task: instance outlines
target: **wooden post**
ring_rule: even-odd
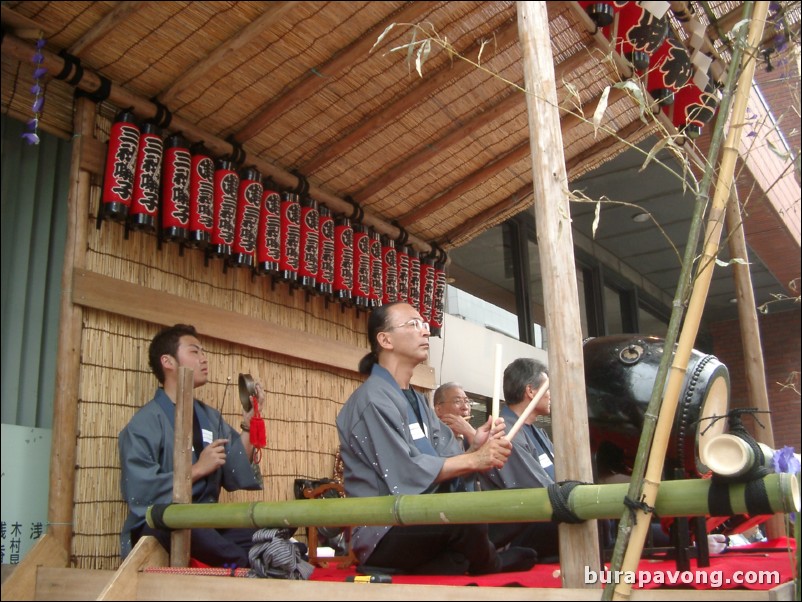
[[[732,265],[735,284],[747,390],[750,407],[754,407],[761,411],[770,412],[759,325],[753,288],[748,263],[748,255],[743,224],[737,195],[733,193],[726,207],[726,221],[728,229],[728,245],[730,257],[743,259],[745,263],[736,263]],[[755,439],[773,449],[775,448],[771,416],[767,413],[761,422],[766,428],[760,428],[756,425],[753,432]],[[768,538],[773,539],[786,535],[783,516],[774,516],[765,525]]]
[[[173,491],[173,503],[192,503],[192,481],[191,477],[193,434],[193,401],[194,379],[193,370],[182,366],[178,372],[178,384],[176,396],[175,415],[174,472]],[[189,567],[191,533],[189,529],[174,531],[171,535],[171,542],[170,565],[176,567]]]
[[[552,398],[552,419],[555,447],[555,467],[557,480],[593,481],[588,435],[588,425],[581,326],[571,227],[567,177],[565,165],[546,4],[539,2],[517,2],[519,34],[523,55],[535,201],[534,205],[545,305],[553,311],[546,311],[546,324],[549,335],[548,359]],[[561,524],[559,528],[561,561],[563,587],[590,588],[596,586],[585,583],[584,572],[587,566],[595,570],[601,565],[596,521],[589,521],[576,525]]]
[[[72,302],[72,293],[74,268],[85,268],[87,237],[87,225],[89,221],[89,203],[90,173],[81,169],[83,153],[87,143],[93,136],[96,104],[86,98],[79,98],[76,102],[73,145],[70,170],[71,183],[68,198],[68,219],[61,285],[60,319],[57,358],[56,382],[54,402],[48,508],[48,533],[71,555],[77,438],[77,420],[82,329],[82,308]]]

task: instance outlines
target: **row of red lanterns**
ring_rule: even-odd
[[[685,48],[670,32],[667,18],[663,15],[658,17],[639,2],[606,1],[602,2],[583,1],[579,3],[605,35],[612,40],[614,50],[631,62],[637,75],[645,79],[646,89],[669,117],[680,132],[691,138],[698,137],[704,125],[712,119],[718,106],[718,93],[712,85],[699,85],[693,80],[694,65]]]
[[[407,244],[405,232],[398,242],[359,222],[357,210],[353,216],[336,215],[310,197],[304,177],[296,190],[282,190],[252,167],[238,169],[230,159],[215,159],[201,143],[190,147],[180,134],[172,134],[163,139],[154,123],[138,124],[133,114],[122,110],[111,127],[98,223],[105,218],[126,223],[126,228],[157,233],[160,241],[180,243],[184,246],[203,249],[209,258],[223,258],[225,266],[252,268],[254,272],[365,311],[390,302],[405,301],[413,305],[431,325],[433,335],[439,335],[443,323],[446,283],[446,254],[439,249],[424,256]]]

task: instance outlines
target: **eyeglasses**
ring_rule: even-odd
[[[396,326],[391,326],[388,330],[409,326],[413,326],[415,330],[419,331],[430,332],[430,327],[429,323],[419,318],[414,318],[404,323]]]

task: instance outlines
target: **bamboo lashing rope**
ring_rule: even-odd
[[[533,411],[549,387],[549,378],[544,374],[544,380],[536,394],[505,437],[511,441],[523,426],[526,420]]]

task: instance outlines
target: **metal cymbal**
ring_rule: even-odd
[[[256,389],[256,385],[255,381],[251,375],[240,373],[238,380],[238,387],[240,400],[245,412],[249,412],[252,408],[251,396],[257,396]]]

